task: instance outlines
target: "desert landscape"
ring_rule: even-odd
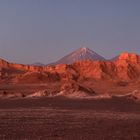
[[[17,64],[8,62],[2,59],[0,61],[0,69],[1,67],[0,76],[0,139],[22,139],[51,139],[49,140],[58,139],[68,140],[75,139],[88,140],[93,139],[98,140],[109,139],[136,140],[140,139],[140,64],[140,56],[133,53],[122,53],[114,60],[107,60],[95,53],[91,50],[84,47],[66,56],[57,62],[41,66]],[[73,60],[77,60],[74,63]]]
[[[0,0],[0,140],[140,140],[140,0]]]

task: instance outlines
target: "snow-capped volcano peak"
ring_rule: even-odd
[[[76,51],[74,52],[84,53],[88,53],[95,54],[99,55],[98,54],[86,47],[82,47]]]
[[[104,58],[95,52],[86,47],[81,47],[81,48],[67,55],[61,59],[54,63],[53,62],[54,66],[56,64],[71,64],[77,61],[88,60],[105,60],[105,58]]]
[[[81,51],[85,52],[90,49],[86,47],[82,47],[81,50]]]

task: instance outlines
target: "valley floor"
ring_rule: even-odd
[[[44,139],[49,140],[122,140],[140,140],[140,104],[129,100],[119,99],[116,98],[112,99],[92,100],[78,99],[71,99],[56,97],[58,98],[44,98],[22,99],[0,99],[0,139],[7,140],[40,140]]]

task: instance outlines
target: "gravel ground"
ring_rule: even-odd
[[[42,98],[38,99],[10,99],[0,100],[0,139],[3,140],[140,140],[140,104],[129,101],[117,100],[118,99],[110,100],[76,100],[61,98]]]

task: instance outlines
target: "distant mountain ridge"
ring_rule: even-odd
[[[110,61],[114,61],[118,60],[120,55],[118,55],[114,57],[109,60]]]
[[[65,64],[71,64],[77,61],[90,60],[106,60],[105,58],[93,51],[86,47],[83,47],[65,56],[59,60],[55,62],[50,64],[50,65]]]
[[[45,66],[45,64],[38,62],[32,64],[30,65],[37,66]]]

